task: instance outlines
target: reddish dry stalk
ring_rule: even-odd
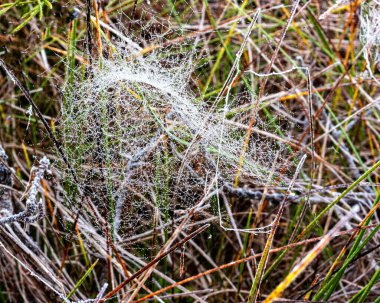
[[[320,277],[318,273],[317,273],[315,277],[310,286],[310,288],[312,288],[318,283],[319,279],[319,277]],[[310,296],[312,292],[312,290],[309,291],[309,293],[308,291],[304,297],[304,300],[309,300]]]
[[[127,278],[128,277],[129,279],[130,275],[129,272],[126,266],[124,261],[122,259],[119,253],[114,245],[112,241],[111,240],[110,245],[111,247],[113,252],[115,255],[118,261],[122,267],[123,271]]]
[[[79,220],[79,213],[77,213],[77,215],[74,221],[71,232],[70,233],[70,237],[67,245],[65,251],[59,270],[58,276],[59,278],[61,274],[66,260],[69,253],[69,250],[71,246],[73,238],[74,232],[75,228],[76,229],[78,218]]]

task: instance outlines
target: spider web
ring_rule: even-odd
[[[258,112],[243,163],[240,160],[250,115],[245,106],[257,102],[256,91],[260,85],[256,78],[271,77],[272,93],[283,90],[283,80],[290,73],[308,75],[308,68],[299,67],[266,75],[251,72],[250,83],[252,90],[232,95],[231,84],[240,71],[238,67],[234,70],[226,94],[208,102],[199,99],[189,85],[189,80],[194,72],[194,51],[188,51],[188,44],[165,46],[165,42],[160,42],[161,47],[141,56],[143,49],[138,45],[148,45],[143,41],[138,43],[124,40],[114,43],[113,55],[93,62],[91,76],[84,80],[79,72],[73,86],[64,87],[65,99],[62,105],[62,131],[64,144],[78,176],[101,214],[108,217],[115,238],[125,239],[144,232],[151,227],[155,209],[160,210],[159,225],[168,228],[170,220],[178,220],[184,212],[200,200],[211,180],[217,180],[213,185],[218,207],[217,212],[221,226],[227,229],[254,232],[238,226],[225,226],[232,222],[228,207],[223,207],[218,198],[224,187],[234,183],[236,172],[241,171],[242,180],[247,180],[257,186],[286,185],[290,182],[290,177],[294,172],[299,154],[290,148],[288,143],[295,135],[289,131],[295,125],[305,128],[305,111],[294,105],[290,110],[277,99],[270,101],[273,112],[271,118]],[[245,36],[248,43],[256,20],[246,30]],[[236,54],[238,64],[242,52]],[[298,115],[304,115],[303,120],[295,115],[298,110]],[[155,36],[157,42],[162,37]],[[71,183],[67,173],[67,181]]]

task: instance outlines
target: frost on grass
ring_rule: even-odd
[[[368,42],[372,45],[376,45],[376,46],[380,45],[380,1],[373,0],[362,4],[361,10],[361,28],[360,39],[363,44],[365,44]]]
[[[271,140],[255,131],[251,135],[244,161],[240,163],[249,114],[230,111],[230,103],[239,104],[239,98],[249,98],[253,104],[256,100],[250,93],[209,102],[199,100],[189,86],[189,81],[192,70],[192,61],[187,54],[172,55],[169,50],[157,52],[144,56],[133,56],[124,46],[110,59],[104,59],[93,64],[91,76],[84,80],[78,76],[73,87],[66,87],[66,98],[62,107],[63,131],[65,145],[79,177],[102,214],[111,214],[114,231],[126,233],[152,223],[151,208],[158,207],[165,221],[196,203],[200,198],[210,180],[217,177],[219,187],[233,184],[236,173],[240,169],[242,177],[248,177],[258,185],[269,185],[280,175],[285,174],[294,165],[283,157],[284,146],[277,140]],[[257,118],[254,130],[265,131],[267,123]],[[272,169],[276,161],[284,171]],[[275,126],[271,131],[276,131],[279,126]]]
[[[12,209],[11,205],[10,196],[6,206],[4,203],[0,204],[2,213],[0,220],[0,225],[9,223],[18,222],[24,222],[31,223],[36,221],[42,218],[45,214],[45,210],[44,205],[42,199],[38,199],[38,194],[40,185],[45,173],[48,169],[50,162],[45,156],[40,160],[39,167],[33,166],[31,172],[31,178],[30,187],[28,187],[26,205],[24,210],[16,214],[12,214]],[[2,154],[3,149],[0,149],[0,157]],[[11,177],[9,171],[9,180]],[[11,183],[7,184],[11,186]],[[1,192],[0,197],[1,199]]]
[[[8,158],[4,150],[0,144],[0,201],[0,218],[9,215],[13,210],[11,199],[11,195],[10,190],[11,189],[7,188],[12,186],[11,170],[7,167],[7,162]]]
[[[364,57],[367,63],[367,70],[372,78],[377,81],[373,74],[372,68],[373,64],[378,70],[380,61],[379,53],[380,41],[380,1],[376,0],[366,2],[361,5],[360,26],[360,40],[363,45],[364,49]]]

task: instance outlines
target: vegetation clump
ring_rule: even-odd
[[[0,302],[286,302],[380,302],[379,222],[379,81],[380,1],[288,1],[266,0],[239,1],[125,0],[64,2],[59,0],[5,1],[0,7]]]

